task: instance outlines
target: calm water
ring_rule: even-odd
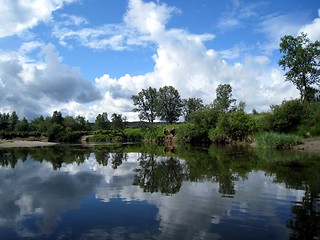
[[[224,147],[196,147],[186,146],[173,149],[165,149],[159,146],[114,146],[106,145],[73,146],[26,149],[0,149],[0,239],[260,239],[320,239],[320,156],[300,153],[265,151],[242,148]]]

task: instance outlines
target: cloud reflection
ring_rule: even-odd
[[[15,168],[5,167],[0,168],[0,227],[12,228],[21,237],[36,237],[53,234],[61,221],[64,213],[80,208],[81,204],[87,196],[93,195],[101,201],[99,207],[109,204],[112,209],[114,199],[118,201],[119,209],[131,209],[126,207],[128,203],[143,202],[144,206],[155,206],[157,213],[149,215],[150,220],[157,222],[158,232],[145,232],[145,228],[141,229],[126,230],[122,225],[111,224],[106,227],[94,226],[90,229],[79,229],[82,239],[112,239],[116,237],[126,236],[126,239],[177,239],[182,237],[186,239],[217,239],[226,233],[228,226],[227,221],[231,221],[235,229],[242,229],[246,221],[255,221],[257,226],[251,226],[252,228],[259,227],[264,231],[280,239],[287,237],[289,231],[283,221],[284,214],[290,215],[290,206],[287,202],[300,200],[304,192],[287,189],[283,184],[275,184],[272,178],[264,176],[264,172],[250,172],[246,178],[235,182],[235,195],[231,198],[223,198],[219,192],[219,184],[214,182],[206,181],[193,182],[189,181],[183,181],[179,192],[169,196],[157,192],[151,193],[145,192],[138,186],[133,185],[134,171],[139,165],[137,153],[128,153],[126,160],[115,169],[109,164],[105,166],[99,165],[93,153],[82,163],[62,164],[60,169],[54,170],[51,164],[45,161],[41,163],[30,160],[24,162],[18,161]],[[146,219],[145,212],[139,212],[139,218]],[[32,219],[34,226],[25,223]],[[137,219],[132,215],[128,214],[128,216]],[[62,235],[67,233],[62,231]],[[90,217],[87,221],[91,221]],[[233,237],[232,233],[228,233]]]

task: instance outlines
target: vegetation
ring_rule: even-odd
[[[269,132],[257,136],[256,141],[257,146],[278,149],[290,149],[295,145],[303,143],[300,136],[288,134],[283,134],[277,133]]]
[[[319,84],[320,78],[320,41],[311,42],[308,38],[306,34],[302,33],[299,36],[295,37],[288,35],[281,38],[280,51],[283,55],[279,62],[279,64],[284,70],[288,69],[285,75],[286,76],[286,80],[292,82],[297,88],[300,92],[301,100],[304,101],[311,101],[319,98],[319,89],[315,88],[316,84],[320,85]]]

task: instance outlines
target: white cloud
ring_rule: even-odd
[[[279,49],[279,45],[281,37],[285,35],[296,35],[297,32],[300,26],[298,19],[298,18],[291,15],[287,15],[271,14],[263,18],[257,29],[258,32],[262,32],[266,37],[267,41],[261,43],[261,48],[268,54],[272,53],[274,50]],[[281,23],[281,27],[279,27],[280,22]]]
[[[320,41],[320,15],[319,18],[315,18],[312,23],[304,25],[301,29],[300,27],[298,34],[300,34],[302,32],[307,33],[308,36],[311,41],[316,41],[316,40]]]
[[[41,22],[45,22],[51,19],[52,12],[56,10],[61,8],[65,4],[71,2],[75,0],[14,0],[16,1],[8,0],[0,0],[0,6],[1,4],[0,13],[0,38],[22,33],[22,32],[31,28],[35,26]]]
[[[55,48],[51,43],[42,48],[41,55],[43,59],[31,61],[19,53],[6,53],[4,52],[0,53],[0,77],[1,81],[0,94],[0,99],[2,104],[0,112],[7,111],[16,111],[20,116],[33,117],[43,114],[52,114],[47,112],[50,107],[54,107],[60,103],[66,103],[73,101],[84,104],[101,98],[99,89],[81,76],[80,71],[76,68],[71,68],[61,63],[61,58],[55,50]],[[31,48],[34,48],[38,44],[31,44]],[[22,49],[29,48],[24,45]]]
[[[199,97],[206,103],[211,103],[215,97],[215,89],[219,84],[230,83],[233,89],[234,97],[247,103],[247,110],[251,111],[254,107],[257,111],[268,110],[271,104],[279,104],[283,100],[297,97],[298,93],[292,84],[285,82],[281,72],[270,65],[270,59],[264,56],[248,57],[241,63],[229,64],[222,58],[225,54],[205,47],[204,42],[214,39],[215,35],[209,34],[196,35],[180,29],[166,29],[165,24],[169,19],[172,9],[166,9],[165,5],[158,6],[153,3],[145,3],[139,0],[135,0],[130,2],[124,21],[136,28],[131,31],[137,31],[136,36],[143,35],[156,44],[157,50],[153,57],[154,63],[154,70],[143,75],[135,76],[125,75],[119,78],[112,78],[108,73],[96,79],[96,84],[104,94],[103,100],[95,103],[82,113],[94,112],[97,114],[103,112],[117,112],[126,115],[129,120],[137,120],[137,114],[131,112],[132,106],[131,96],[150,86],[157,88],[170,85],[178,89],[182,98]],[[151,17],[155,23],[151,26],[144,24]]]

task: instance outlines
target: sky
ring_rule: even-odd
[[[63,115],[76,116],[80,115],[93,122],[97,115],[104,112],[121,114],[131,121],[138,120],[138,114],[132,112],[133,106],[131,96],[149,87],[158,88],[171,85],[178,90],[182,99],[191,98],[201,98],[206,105],[212,103],[216,96],[215,90],[219,84],[231,84],[234,98],[246,103],[246,111],[269,111],[271,105],[299,97],[299,92],[292,83],[285,81],[284,72],[277,63],[281,57],[279,50],[280,39],[285,35],[297,36],[304,31],[312,41],[320,40],[320,2],[315,0],[228,0],[222,1],[202,0],[11,0],[0,0],[0,113],[16,111],[20,119],[25,116],[29,121],[41,115],[50,116],[55,111],[61,111]]]

